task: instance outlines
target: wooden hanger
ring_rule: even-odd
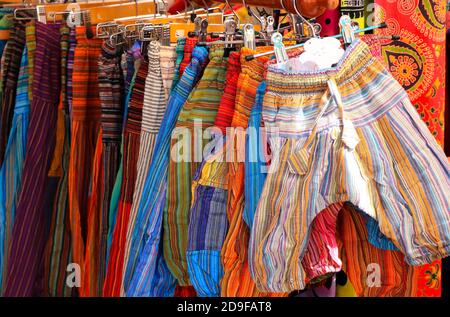
[[[95,24],[102,23],[125,17],[134,16],[153,14],[156,12],[155,3],[154,1],[138,1],[136,2],[130,2],[112,5],[97,7],[92,8],[88,10],[91,18],[91,23],[95,25]]]
[[[118,4],[124,4],[130,2],[126,0],[96,0],[94,1],[69,3],[57,3],[43,4],[35,5],[38,13],[38,20],[42,22],[55,20],[58,21],[62,19],[63,14],[69,11],[74,8],[85,9],[91,9],[95,7],[101,7]]]
[[[91,5],[90,1],[88,6],[83,6],[80,2],[72,5],[76,7],[79,3],[81,10],[74,10],[71,14],[75,20],[82,20],[81,15],[88,13],[90,17],[90,23],[94,25],[107,22],[112,21],[118,18],[123,18],[125,17],[154,14],[156,12],[155,5],[155,1],[146,0],[142,1],[137,0],[133,2],[129,1],[117,1],[113,4],[105,2],[97,2]],[[47,19],[49,21],[61,19],[65,9],[68,9],[66,13],[69,13],[71,8],[68,3],[62,10],[60,5],[55,4],[51,8],[44,4],[43,8],[44,10],[37,15],[41,17],[43,23]],[[54,17],[55,13],[61,17]]]

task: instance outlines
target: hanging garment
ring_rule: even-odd
[[[88,198],[90,181],[92,173],[92,167],[97,137],[100,131],[101,108],[98,85],[98,59],[101,53],[101,40],[86,38],[86,27],[76,27],[77,44],[74,51],[72,113],[71,136],[71,148],[68,178],[69,205],[73,254],[73,262],[81,266],[83,273],[83,282],[79,290],[81,296],[90,296],[90,272],[84,269],[85,255],[89,224],[88,219]]]
[[[199,296],[220,296],[220,282],[224,273],[220,253],[228,228],[228,221],[226,211],[226,206],[228,194],[228,165],[222,154],[222,160],[214,160],[217,156],[212,153],[211,157],[204,157],[202,164],[198,168],[193,177],[192,188],[192,198],[188,232],[188,248],[186,254],[189,277]],[[231,52],[229,57],[224,88],[213,127],[219,130],[212,135],[212,140],[217,148],[214,152],[227,155],[223,151],[226,129],[231,123],[235,102],[238,79],[240,72],[240,54],[236,52]]]
[[[76,33],[76,28],[74,27],[70,29],[69,44],[68,58],[67,67],[67,95],[69,111],[70,121],[69,127],[71,132],[72,130],[73,108],[73,71],[75,55],[75,51],[77,38]]]
[[[153,295],[166,296],[172,296],[175,286],[173,279],[162,256],[162,243],[161,235],[163,210],[165,201],[168,167],[170,156],[170,144],[171,134],[181,109],[196,82],[197,75],[202,71],[203,64],[207,57],[207,50],[203,47],[197,47],[193,50],[191,63],[186,69],[170,97],[163,120],[164,123],[158,133],[151,165],[147,174],[133,232],[129,258],[125,274],[124,287],[128,296],[149,296]]]
[[[253,225],[253,220],[255,211],[260,198],[267,174],[269,164],[267,147],[268,149],[266,134],[262,125],[262,105],[266,87],[265,80],[258,87],[255,103],[252,109],[249,120],[249,125],[247,130],[246,141],[245,179],[244,183],[245,187],[245,204],[243,218],[250,230]],[[333,274],[340,271],[342,267],[342,262],[338,255],[338,247],[336,239],[336,221],[338,212],[342,206],[333,206],[323,211],[313,220],[308,245],[302,261],[302,266],[306,273],[306,283],[315,283],[319,282]],[[300,52],[293,53],[293,57]]]
[[[69,83],[68,70],[71,61],[69,57],[70,51],[70,42],[74,40],[74,30],[62,25],[61,30],[61,94],[60,105],[58,109],[57,134],[59,133],[62,138],[62,154],[57,150],[58,146],[55,146],[55,150],[54,159],[52,165],[58,163],[59,167],[55,168],[57,179],[56,192],[53,205],[50,207],[52,211],[50,223],[50,229],[44,255],[42,289],[42,295],[50,297],[71,297],[75,292],[75,288],[72,288],[67,285],[67,279],[70,272],[67,271],[69,265],[72,261],[69,214],[68,203],[68,172],[70,148],[70,124],[69,101],[68,97],[71,86]]]
[[[103,294],[106,296],[120,296],[120,284],[122,277],[116,275],[118,268],[122,269],[123,265],[120,254],[122,254],[126,236],[131,206],[133,201],[133,194],[137,172],[137,165],[141,136],[142,117],[146,82],[149,69],[149,62],[143,60],[140,66],[133,85],[128,111],[128,118],[124,129],[123,148],[123,172],[119,203],[112,240],[108,265],[107,277],[103,286]]]
[[[175,65],[177,56],[176,53],[176,47],[172,46],[160,46],[160,59],[161,75],[163,83],[163,87],[164,95],[166,101],[168,100],[173,86],[173,79],[175,76]]]
[[[5,153],[5,158],[0,170],[0,269],[0,291],[2,284],[2,280],[6,279],[6,275],[2,277],[3,273],[7,273],[7,254],[13,227],[16,210],[16,205],[21,189],[23,170],[23,166],[25,158],[27,136],[29,120],[30,104],[28,97],[28,52],[26,48],[23,51],[18,81],[12,126]]]
[[[251,111],[249,119],[245,145],[246,146],[245,155],[245,169],[244,192],[245,203],[244,208],[243,218],[248,227],[252,229],[254,214],[265,182],[268,166],[269,157],[266,134],[263,129],[262,112],[262,105],[264,96],[266,89],[266,82],[262,81],[258,86],[254,105]]]
[[[25,25],[19,21],[15,21],[14,26],[10,33],[10,37],[4,52],[5,58],[3,67],[2,82],[2,95],[0,133],[0,163],[4,162],[3,161],[6,147],[11,128],[17,89],[17,84],[19,73],[22,54],[25,44],[26,39],[25,34]]]
[[[102,101],[102,120],[103,146],[102,150],[103,168],[103,194],[101,220],[101,224],[99,234],[101,235],[100,246],[100,254],[103,258],[99,265],[99,282],[100,280],[99,290],[103,290],[103,283],[106,272],[107,262],[107,238],[109,220],[110,204],[113,188],[121,161],[122,127],[124,109],[123,94],[123,84],[124,80],[120,66],[120,56],[115,48],[110,47],[105,44],[104,52],[99,67],[101,79],[99,77],[100,93],[100,97]],[[104,89],[102,94],[102,88]]]
[[[60,63],[61,67],[61,79],[61,95],[59,99],[59,105],[57,111],[56,134],[56,141],[48,176],[45,186],[44,197],[44,209],[46,212],[46,232],[53,233],[53,223],[54,225],[53,209],[56,197],[58,193],[58,184],[63,175],[62,159],[63,155],[65,139],[65,120],[63,108],[63,89],[65,90],[64,83],[63,85],[66,68],[65,61],[66,57],[64,52],[67,43],[68,46],[68,35],[69,30],[65,27],[61,26],[60,31],[60,41],[61,45],[60,49],[61,53],[61,59]],[[45,285],[45,272],[47,272],[46,253],[47,249],[45,249],[43,259],[41,265],[39,278],[36,282],[36,291],[39,294],[43,294]]]
[[[188,242],[189,213],[191,201],[191,192],[192,176],[202,159],[203,151],[208,139],[204,138],[204,131],[211,127],[215,119],[224,87],[226,68],[226,60],[223,56],[223,49],[214,46],[210,48],[209,57],[210,61],[195,89],[191,94],[181,110],[171,138],[171,148],[168,172],[168,179],[166,201],[163,220],[164,246],[164,257],[172,274],[181,286],[190,285],[186,258],[186,253]]]
[[[407,263],[419,265],[447,255],[449,234],[445,227],[449,220],[449,198],[443,193],[450,189],[450,171],[448,162],[437,144],[427,131],[403,90],[378,61],[372,57],[366,44],[357,38],[346,51],[339,65],[331,70],[304,73],[293,70],[289,74],[270,66],[267,76],[268,91],[265,96],[263,116],[266,126],[278,128],[278,134],[268,136],[273,154],[271,166],[255,216],[251,239],[250,259],[253,263],[252,275],[260,289],[284,291],[304,288],[304,270],[298,264],[307,245],[311,222],[319,212],[335,202],[351,202],[377,221],[381,232],[388,238],[405,254]],[[278,263],[277,271],[273,271],[271,263]],[[306,198],[300,201],[296,198],[306,193]],[[295,243],[285,243],[285,239],[294,239]],[[277,247],[275,251],[271,246],[275,240]]]
[[[182,74],[180,76],[180,65],[184,58],[184,50],[186,42],[186,38],[182,37],[177,40],[176,53],[177,54],[175,66],[174,71],[173,84],[171,90],[172,91],[176,86]]]
[[[395,251],[383,250],[375,247],[368,242],[368,233],[364,213],[356,208],[351,203],[346,203],[343,207],[339,214],[338,223],[338,235],[340,243],[340,255],[343,261],[344,265],[343,269],[348,277],[358,297],[411,297],[418,296],[419,292],[417,282],[420,270],[418,266],[410,266],[405,263],[403,254],[399,251]]]
[[[197,42],[198,42],[198,38],[194,37],[193,38],[189,37],[185,39],[183,56],[182,60],[179,65],[179,78],[181,79],[182,76],[186,68],[190,63],[192,59],[192,54]],[[181,51],[181,46],[180,49]]]
[[[125,97],[122,131],[122,139],[128,116],[128,107],[131,95],[132,88],[133,88],[136,76],[139,71],[139,69],[142,59],[140,42],[135,42],[132,47],[122,54],[121,59],[121,65],[125,81]],[[107,255],[107,259],[109,258],[109,254],[116,217],[118,208],[123,177],[122,178],[123,172],[123,141],[121,147],[121,159],[118,172],[116,178],[110,203],[109,225],[108,236]]]
[[[0,106],[3,102],[3,87],[4,69],[6,61],[6,54],[2,54],[0,62],[0,78],[2,79],[2,83],[0,83]],[[5,48],[8,46],[8,43],[6,41]]]
[[[235,103],[236,103],[231,125],[232,128],[231,133],[228,137],[232,143],[231,147],[232,155],[232,160],[228,162],[228,177],[230,181],[228,186],[227,214],[229,225],[229,229],[222,247],[221,253],[224,269],[224,275],[221,282],[221,296],[228,297],[252,297],[260,294],[256,288],[254,283],[250,276],[247,255],[247,246],[249,234],[248,228],[243,221],[243,210],[244,206],[243,195],[244,188],[245,134],[251,109],[254,103],[257,87],[263,79],[263,75],[265,70],[264,65],[268,60],[267,56],[248,61],[244,57],[257,53],[247,48],[241,48],[241,66],[242,70],[238,80],[238,85]],[[260,52],[266,50],[266,48],[261,48]]]
[[[25,160],[23,169],[22,188],[17,204],[16,214],[9,252],[9,258],[6,279],[4,283],[4,296],[30,296],[37,295],[34,289],[39,267],[41,263],[48,233],[46,229],[47,223],[47,212],[44,208],[44,196],[46,183],[55,145],[56,135],[57,108],[59,104],[61,79],[60,25],[56,24],[45,24],[36,22],[36,38],[37,44],[34,64],[33,97],[32,101]]]
[[[125,86],[128,87],[126,92],[124,104],[124,123],[122,127],[122,141],[123,139],[124,129],[126,126],[126,120],[128,116],[128,108],[131,95],[135,82],[136,77],[139,71],[140,63],[142,56],[139,54],[134,55],[132,51],[128,50],[122,56],[122,67],[126,67],[126,70],[122,69],[125,77]],[[109,211],[109,224],[107,246],[107,253],[106,262],[109,263],[109,255],[112,243],[113,235],[119,206],[119,202],[123,178],[123,142],[121,142],[121,158],[119,167],[114,184],[113,190],[111,196]],[[125,59],[126,63],[123,62]]]
[[[124,297],[123,279],[130,250],[130,246],[138,208],[142,197],[142,193],[146,176],[152,160],[154,148],[157,136],[165,111],[171,88],[174,68],[175,66],[175,51],[173,47],[167,46],[162,46],[157,42],[150,42],[148,53],[149,69],[145,89],[143,115],[139,153],[137,165],[137,176],[134,189],[133,198],[125,239],[123,241],[125,245],[124,249],[117,256],[119,264],[121,261],[118,259],[123,259],[121,264],[114,275],[120,288],[120,294]]]
[[[88,229],[86,245],[86,255],[84,271],[89,274],[89,295],[101,296],[106,269],[107,240],[109,217],[109,205],[114,183],[119,166],[123,115],[122,92],[122,72],[120,68],[120,56],[115,47],[105,41],[102,46],[102,52],[98,60],[98,73],[99,95],[101,106],[101,129],[97,137],[96,145],[89,191],[88,206]]]

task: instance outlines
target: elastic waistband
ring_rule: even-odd
[[[290,71],[278,69],[276,65],[268,65],[267,76],[266,75],[268,90],[273,92],[286,94],[287,93],[305,93],[309,91],[317,91],[327,89],[327,81],[332,77],[334,77],[338,85],[342,84],[363,72],[370,65],[375,61],[368,46],[360,39],[356,39],[345,51],[343,56],[339,62],[335,67],[317,71]]]

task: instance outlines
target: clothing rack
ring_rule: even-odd
[[[362,33],[376,29],[386,28],[388,26],[387,25],[384,21],[383,23],[369,27],[367,27],[362,29],[354,30],[355,34],[358,33]],[[249,55],[245,57],[247,61],[249,61],[262,56],[265,56],[274,54],[274,51],[270,51],[266,52],[252,55]],[[298,48],[303,47],[305,43],[300,43],[300,44],[289,46],[284,49],[288,50],[294,49]],[[343,35],[341,34],[336,35],[330,37],[338,39],[343,37]],[[399,39],[399,36],[393,36],[392,39]]]
[[[308,18],[314,18],[323,14],[326,10],[330,10],[335,9],[339,6],[340,1],[338,0],[277,0],[274,1],[268,0],[219,0],[219,2],[225,3],[227,2],[233,4],[242,4],[251,6],[264,7],[278,9],[283,9],[290,13],[297,13],[298,11],[304,16]],[[197,4],[203,5],[202,0],[194,0]]]

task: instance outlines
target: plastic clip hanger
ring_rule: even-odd
[[[274,46],[274,51],[276,59],[278,65],[281,66],[287,63],[289,60],[285,47],[283,43],[283,37],[280,33],[276,32],[272,35],[271,40]]]
[[[339,19],[339,24],[341,31],[342,36],[344,43],[346,46],[352,43],[355,39],[355,29],[358,29],[357,25],[358,24],[354,25],[352,20],[351,19],[348,15],[344,15]]]
[[[232,18],[228,18],[225,22],[225,41],[228,42],[232,42],[234,39],[237,27],[237,25],[236,21]],[[233,45],[229,43],[227,43],[226,45],[225,43],[225,48],[231,48]]]
[[[255,32],[252,24],[245,24],[243,28],[244,36],[244,46],[253,50],[257,50],[256,49]]]
[[[198,42],[206,42],[207,32],[208,25],[208,21],[207,19],[203,19],[201,22],[201,26],[200,31],[198,38]]]

